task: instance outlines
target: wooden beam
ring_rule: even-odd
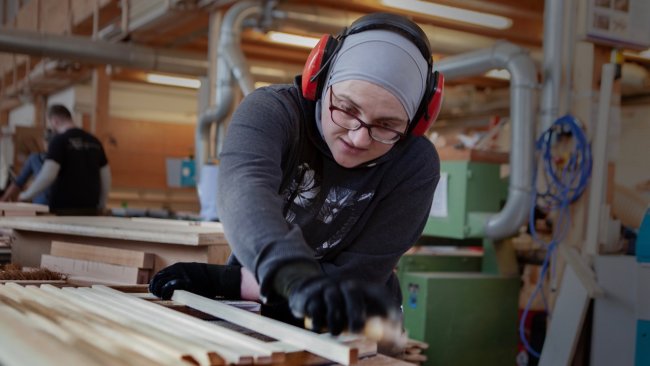
[[[56,241],[52,241],[50,254],[54,256],[112,264],[116,265],[146,269],[151,269],[154,265],[154,254],[140,251],[105,247]]]
[[[110,78],[107,74],[105,65],[101,65],[94,68],[92,75],[93,105],[93,111],[91,115],[91,132],[101,136],[103,131],[105,131],[110,119],[109,118],[109,106],[110,84]]]
[[[345,365],[356,364],[358,357],[358,350],[341,344],[332,340],[325,339],[317,334],[273,319],[264,317],[196,295],[186,291],[176,290],[172,296],[172,300],[214,316],[221,318],[238,325],[298,347],[301,347],[314,354]]]
[[[106,281],[112,284],[126,284],[149,283],[150,271],[134,267],[129,267],[92,261],[66,258],[43,254],[41,261],[41,267],[49,269],[53,271],[81,277],[94,279],[98,282]]]

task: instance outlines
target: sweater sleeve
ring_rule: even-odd
[[[257,277],[263,297],[271,290],[272,277],[279,267],[285,263],[299,261],[318,266],[314,258],[313,251],[306,243],[298,226],[288,224],[283,216],[283,197],[278,193],[283,175],[282,166],[298,133],[298,123],[301,123],[299,101],[286,90],[263,88],[252,93],[243,100],[231,120],[220,156],[217,202],[226,237],[236,258]]]

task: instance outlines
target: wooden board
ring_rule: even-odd
[[[0,210],[5,211],[17,212],[18,211],[33,212],[46,213],[50,211],[47,205],[38,204],[21,202],[0,202]]]
[[[227,305],[184,291],[178,290],[173,293],[172,300],[214,316],[224,319],[228,321],[282,341],[291,345],[302,348],[317,355],[342,364],[347,365],[356,363],[358,358],[358,350],[341,344],[330,339],[326,339],[313,332],[303,329],[272,319],[264,317]]]
[[[44,254],[41,261],[41,266],[57,272],[78,276],[97,279],[98,281],[105,280],[111,283],[133,284],[144,283],[148,283],[150,274],[150,271],[132,267],[121,266],[97,262],[60,257]]]
[[[51,245],[51,249],[50,254],[54,256],[99,262],[117,265],[147,269],[153,268],[154,264],[154,255],[151,253],[147,253],[140,251],[104,247],[98,246],[70,243],[66,242],[54,241]]]
[[[66,217],[48,216],[47,217],[19,218],[8,218],[0,221],[0,227],[41,232],[108,238],[178,244],[192,246],[215,244],[227,244],[222,228],[213,224],[209,227],[199,226],[169,225],[165,223],[143,222],[137,222],[128,218],[106,217],[64,216]]]

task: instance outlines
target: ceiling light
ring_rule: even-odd
[[[303,36],[292,34],[280,32],[271,31],[267,33],[267,35],[271,41],[279,43],[287,44],[297,46],[308,48],[313,48],[317,44],[319,40],[318,38]]]
[[[256,89],[267,86],[272,85],[271,83],[267,82],[260,81],[256,81],[254,84],[255,89]]]
[[[200,80],[196,79],[180,77],[176,77],[158,74],[146,74],[146,80],[151,83],[164,85],[198,89],[201,84]]]
[[[487,77],[493,78],[506,80],[510,80],[510,73],[508,70],[504,69],[494,69],[489,71],[484,75]]]
[[[512,20],[506,17],[464,9],[448,6],[417,0],[382,0],[382,3],[387,6],[420,13],[437,17],[444,18],[466,23],[498,29],[506,29],[512,26]]]

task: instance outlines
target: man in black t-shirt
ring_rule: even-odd
[[[28,200],[38,193],[51,185],[50,211],[58,215],[96,215],[104,209],[111,181],[111,174],[107,159],[101,142],[93,135],[75,126],[69,111],[64,105],[52,105],[48,110],[47,118],[48,124],[57,134],[52,140],[49,145],[46,159],[43,167],[34,181],[27,190],[20,194],[19,200]]]

